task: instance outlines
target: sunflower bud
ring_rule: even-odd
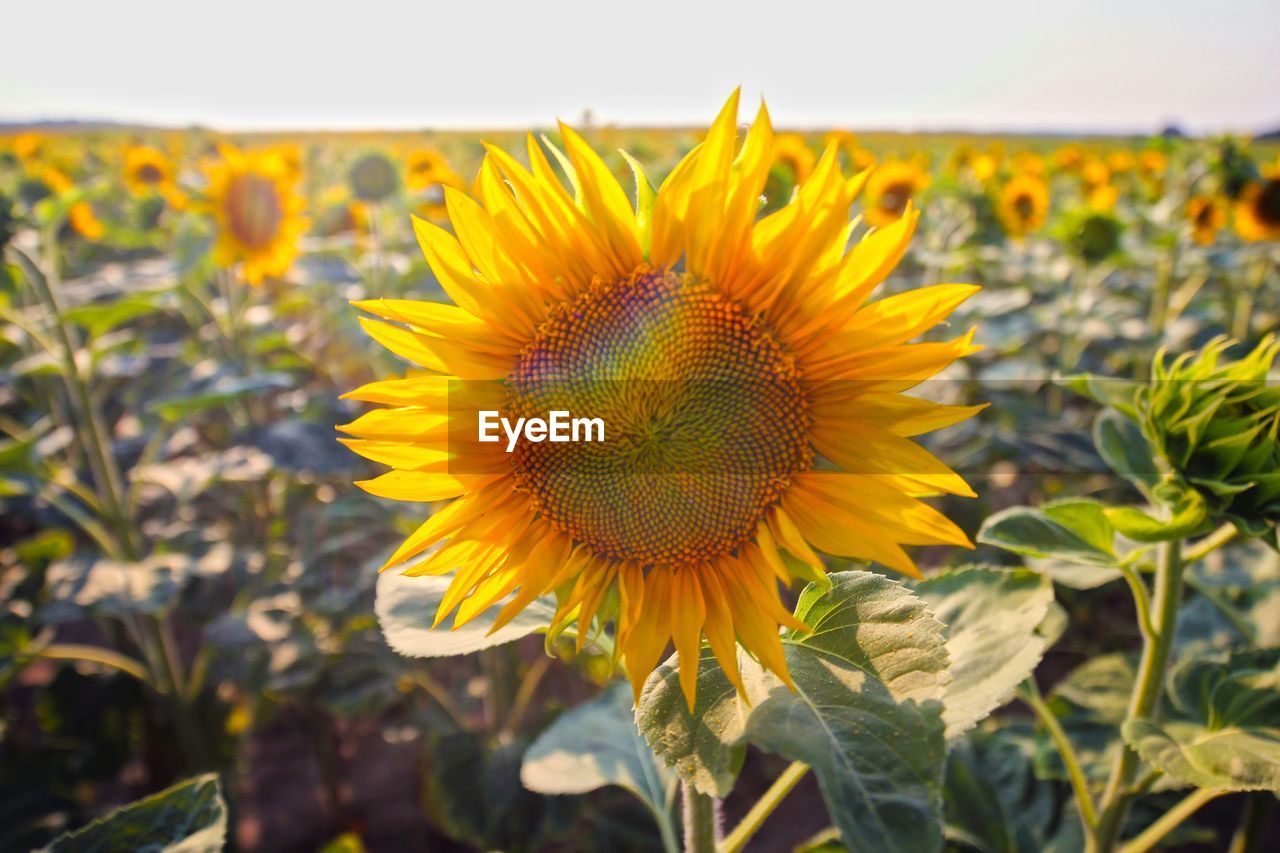
[[[1162,353],[1153,364],[1153,382],[1137,391],[1134,410],[1142,430],[1154,451],[1156,464],[1164,480],[1156,494],[1170,503],[1203,503],[1210,519],[1232,521],[1244,535],[1275,537],[1275,527],[1280,521],[1280,386],[1268,385],[1268,373],[1280,350],[1280,340],[1273,335],[1263,340],[1251,353],[1237,361],[1223,363],[1222,356],[1233,343],[1223,337],[1210,342],[1199,354],[1188,353],[1167,364]]]

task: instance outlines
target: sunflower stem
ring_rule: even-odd
[[[718,853],[736,853],[743,848],[759,829],[767,818],[811,768],[803,762],[796,761],[789,765],[768,790],[757,801],[742,820],[718,847]]]
[[[682,782],[683,814],[685,845],[685,853],[716,853],[719,816],[719,802],[712,796],[700,793],[687,782]]]
[[[1018,695],[1034,713],[1037,719],[1049,735],[1066,769],[1086,835],[1090,834],[1097,823],[1096,808],[1088,787],[1088,782],[1076,752],[1057,717],[1044,700],[1034,677],[1028,677],[1019,690]]]
[[[1175,540],[1159,544],[1153,602],[1153,633],[1145,637],[1141,660],[1125,721],[1150,718],[1154,716],[1162,694],[1166,670],[1175,629],[1183,582],[1183,562],[1181,558],[1181,541]],[[1117,759],[1102,798],[1098,823],[1087,849],[1106,853],[1114,849],[1130,799],[1128,791],[1139,764],[1139,756],[1126,744]]]
[[[1145,853],[1206,803],[1229,792],[1202,788],[1194,791],[1167,812],[1134,839],[1120,848],[1121,853]]]

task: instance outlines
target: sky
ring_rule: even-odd
[[[103,119],[177,126],[200,124],[223,130],[543,127],[558,117],[577,122],[588,108],[599,123],[700,125],[708,122],[733,87],[741,85],[748,104],[766,98],[776,125],[794,127],[1151,132],[1173,121],[1195,132],[1252,131],[1280,126],[1280,2],[1269,0],[1000,0],[862,2],[643,0],[626,4],[570,0],[414,2],[371,0],[341,4],[229,0],[183,4],[165,0],[114,0],[110,3],[15,0],[5,12],[4,50],[0,65],[0,120]]]

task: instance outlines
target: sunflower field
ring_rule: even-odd
[[[1280,850],[1280,271],[1280,146],[1237,138],[1087,138],[791,131],[734,95],[702,128],[545,127],[528,132],[220,134],[198,130],[29,130],[0,136],[0,850],[984,851]],[[540,418],[558,411],[600,420],[599,440],[559,440]],[[487,413],[507,424],[485,438]]]

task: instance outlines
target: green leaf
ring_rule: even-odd
[[[580,794],[609,785],[617,785],[631,792],[645,804],[660,822],[669,822],[670,804],[676,785],[676,775],[655,760],[652,751],[636,729],[630,689],[625,683],[616,682],[595,699],[564,713],[534,741],[524,755],[520,776],[525,788],[544,794]]]
[[[118,809],[78,830],[61,835],[47,846],[43,851],[103,851],[126,850],[143,852],[164,851],[188,853],[221,850],[225,840],[227,821],[226,805],[221,795],[217,775],[211,773],[188,780],[159,793]]]
[[[1059,559],[1087,565],[1112,567],[1119,562],[1113,543],[1114,531],[1102,504],[1084,499],[1067,499],[1044,505],[1041,509],[1016,507],[1002,511],[987,519],[977,537],[980,542],[991,544],[1027,557]]]
[[[1112,470],[1133,484],[1149,497],[1161,479],[1151,447],[1135,422],[1114,410],[1106,410],[1095,419],[1093,429],[1093,440],[1100,454]]]
[[[1054,598],[1052,585],[1046,576],[1026,569],[1007,571],[976,567],[947,572],[917,584],[915,592],[946,627],[951,680],[943,689],[944,713],[948,739],[963,733],[1008,700],[1016,688],[1035,670],[1048,644],[1039,629]]]
[[[433,630],[430,626],[451,579],[446,576],[428,576],[414,577],[390,570],[379,575],[375,595],[375,610],[386,641],[398,654],[410,657],[440,657],[466,654],[510,642],[547,628],[555,611],[555,601],[548,598],[537,599],[511,621],[495,632],[489,633],[497,614],[510,597],[505,598],[463,626],[451,629],[445,623]]]
[[[1028,725],[1016,723],[988,732],[972,731],[953,745],[948,758],[945,793],[948,839],[962,848],[995,853],[1016,853],[1020,851],[1080,851],[1083,847],[1082,827],[1072,798],[1063,796],[1056,783],[1038,778],[1034,770],[1035,737]]]
[[[1222,790],[1280,790],[1280,649],[1240,652],[1224,662],[1194,660],[1175,671],[1170,697],[1183,718],[1158,723],[1150,720],[1133,720],[1123,726],[1123,738],[1149,763],[1171,777],[1193,786]]]
[[[783,645],[795,692],[742,652],[738,657],[747,699],[738,696],[710,651],[704,651],[700,662],[696,713],[689,713],[678,683],[678,658],[669,659],[649,678],[637,710],[638,726],[657,754],[699,791],[723,796],[731,787],[746,744],[811,765],[831,817],[843,835],[865,849],[926,851],[939,849],[942,841],[940,790],[945,751],[941,701],[948,662],[941,625],[914,594],[896,582],[876,574],[856,571],[834,574],[829,592],[810,584],[802,594],[795,614],[813,629],[807,634],[787,633]]]
[[[224,404],[238,398],[269,390],[285,389],[294,387],[295,382],[286,374],[276,372],[247,377],[222,376],[195,392],[173,396],[152,403],[151,408],[163,419],[172,422],[188,418],[193,415]]]
[[[95,338],[116,327],[148,314],[156,312],[160,307],[164,294],[157,292],[153,293],[131,294],[112,301],[84,304],[67,309],[64,313],[64,317],[67,321],[83,327]]]

